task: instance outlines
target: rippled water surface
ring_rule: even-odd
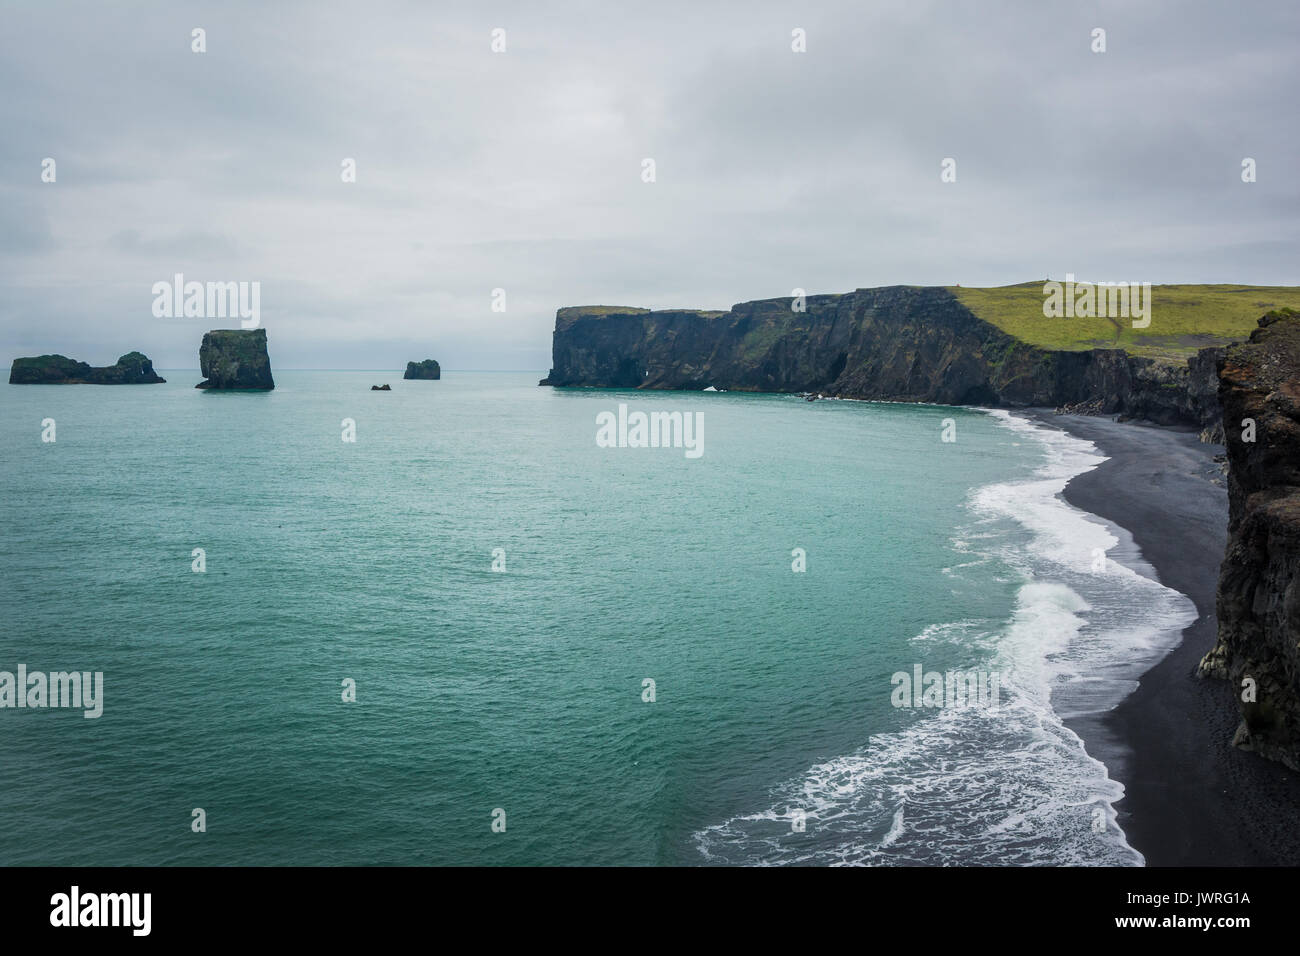
[[[91,721],[76,710],[0,709],[0,864],[786,863],[1140,862],[1113,825],[1092,826],[1120,791],[1055,714],[1057,709],[1109,706],[1137,659],[1153,656],[1185,610],[1181,597],[1129,572],[1097,577],[1091,553],[1114,542],[1104,528],[1054,499],[1066,477],[1098,461],[1084,444],[975,410],[715,393],[645,393],[537,388],[538,373],[446,373],[440,382],[402,382],[398,372],[278,372],[271,394],[196,392],[196,372],[166,372],[166,386],[3,386],[0,669],[103,671],[104,715]],[[705,454],[693,461],[679,449],[597,448],[595,417],[622,402],[633,410],[703,412]],[[996,711],[894,708],[891,674],[925,667],[1000,673],[1003,704]],[[792,573],[793,549],[806,550],[807,573]],[[57,441],[40,441],[44,418],[57,421]],[[191,831],[192,810],[205,809],[207,832]],[[356,443],[341,441],[343,418],[356,421]],[[205,549],[206,573],[192,572],[193,549]],[[491,830],[496,808],[506,811],[505,833]],[[346,679],[356,682],[356,703],[342,701]],[[949,417],[958,441],[939,440]]]

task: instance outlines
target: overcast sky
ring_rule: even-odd
[[[438,358],[447,369],[548,369],[555,308],[591,303],[720,309],[750,299],[892,284],[1000,285],[1069,272],[1099,280],[1300,284],[1299,4],[1270,2],[785,2],[270,3],[52,2],[4,4],[0,27],[0,359],[56,351],[99,365],[139,348],[161,368],[195,368],[201,332],[238,321],[153,317],[151,285],[181,271],[189,281],[257,281],[275,367],[400,369],[408,359]],[[1242,157],[1258,161],[1257,183],[1241,182]],[[957,182],[939,181],[944,157],[957,160]],[[56,159],[57,182],[41,183],[43,158]],[[356,158],[357,182],[340,181],[345,157]],[[1106,53],[1091,52],[1093,28],[1106,29]],[[193,28],[205,29],[207,53],[191,52]],[[507,312],[492,312],[492,289],[505,288]],[[807,53],[791,51],[793,29],[806,30]],[[642,182],[642,159],[655,159],[656,183]],[[506,52],[492,53],[492,30],[505,29]]]

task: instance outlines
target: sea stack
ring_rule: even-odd
[[[200,370],[206,379],[195,388],[215,390],[272,390],[274,386],[267,347],[266,330],[261,328],[252,330],[215,330],[205,333],[200,350]]]
[[[114,366],[94,367],[58,354],[19,358],[13,360],[9,384],[155,384],[166,382],[154,372],[151,360],[138,351],[132,351],[120,357]]]
[[[408,362],[404,375],[404,379],[440,380],[440,367],[438,361],[427,359],[421,362]]]
[[[1300,771],[1300,406],[1300,312],[1284,308],[1263,315],[1248,342],[1227,347],[1220,369],[1219,400],[1222,405],[1228,462],[1229,528],[1217,593],[1218,643],[1200,664],[1200,675],[1228,679],[1243,718],[1232,743]]]

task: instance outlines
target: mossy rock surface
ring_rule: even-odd
[[[266,329],[249,330],[212,330],[204,335],[200,349],[200,369],[205,378],[196,388],[212,390],[271,390],[274,386],[267,346]]]
[[[155,384],[166,382],[155,373],[150,358],[137,351],[133,351],[121,356],[114,366],[97,367],[57,354],[14,359],[11,369],[10,384]]]
[[[420,362],[408,362],[403,378],[409,380],[440,380],[440,367],[438,362],[432,359],[427,359]]]

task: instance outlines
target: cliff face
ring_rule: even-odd
[[[1233,743],[1300,770],[1300,543],[1300,312],[1285,310],[1264,316],[1249,342],[1228,347],[1222,361],[1219,390],[1228,455],[1229,538],[1220,574],[1217,599],[1219,643],[1201,663],[1200,674],[1229,679],[1243,716]]]
[[[403,378],[409,380],[415,379],[428,380],[440,380],[440,368],[439,363],[431,359],[427,359],[421,362],[408,362]]]
[[[788,298],[741,303],[726,312],[656,311],[603,307],[566,308],[557,312],[551,374],[540,384],[655,389],[703,389],[710,386],[738,391],[811,392],[847,398],[1002,406],[1073,406],[1078,410],[1148,419],[1160,423],[1212,427],[1218,416],[1214,371],[1215,349],[1208,349],[1182,364],[1131,356],[1122,350],[1050,351],[1026,344],[979,318],[944,288],[894,286],[837,295],[809,296],[804,312],[793,312]]]
[[[271,390],[274,386],[267,348],[266,329],[250,330],[216,330],[205,333],[200,350],[201,372],[207,379],[194,387],[202,389],[218,389]]]
[[[94,367],[58,354],[15,359],[11,367],[10,384],[153,384],[166,382],[154,372],[151,360],[141,353],[134,351],[120,357],[114,366]]]

